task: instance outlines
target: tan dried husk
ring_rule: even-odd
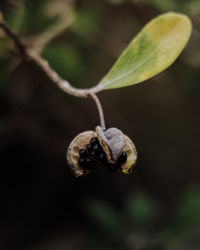
[[[122,172],[122,173],[126,174],[130,174],[132,169],[135,165],[137,160],[137,153],[136,148],[134,144],[128,136],[125,136],[126,140],[125,145],[123,149],[124,153],[125,151],[127,155],[127,161],[123,164],[122,164],[120,168]]]
[[[89,171],[79,166],[78,161],[79,156],[79,152],[81,148],[85,148],[90,141],[91,138],[97,136],[95,131],[86,131],[79,134],[73,139],[68,148],[66,157],[70,168],[72,172],[75,177],[79,177],[87,174]]]

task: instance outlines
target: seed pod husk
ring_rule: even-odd
[[[78,162],[79,156],[80,158],[79,153],[80,149],[85,148],[86,148],[86,146],[90,141],[91,138],[97,136],[95,131],[86,131],[79,134],[73,139],[68,148],[66,156],[69,166],[72,172],[75,177],[79,177],[87,174],[89,171],[80,166],[79,166]]]
[[[118,168],[122,173],[127,174],[131,174],[134,165],[135,165],[137,158],[137,153],[136,148],[134,144],[129,137],[123,134],[119,129],[115,128],[111,128],[104,130],[98,126],[94,129],[97,131],[86,131],[79,134],[73,139],[68,148],[66,157],[70,168],[74,176],[77,177],[83,176],[90,172],[92,168],[90,170],[89,166],[82,164],[83,159],[80,153],[83,148],[86,152],[86,156],[89,155],[90,159],[96,160],[102,162],[104,162],[105,166],[115,166],[117,171]],[[98,156],[98,152],[95,151],[97,147],[98,143],[100,143],[102,148],[102,157]],[[95,141],[96,137],[97,145],[91,141]],[[126,159],[122,160],[123,154],[124,154]],[[90,146],[89,150],[88,146]],[[103,160],[99,159],[102,158]]]
[[[125,145],[123,149],[124,153],[125,151],[127,155],[127,160],[124,164],[123,163],[120,167],[121,172],[125,174],[131,174],[132,172],[132,170],[136,163],[137,159],[137,153],[136,148],[134,144],[128,136],[125,136],[126,142],[125,140]]]

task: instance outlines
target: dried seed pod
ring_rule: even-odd
[[[122,163],[120,167],[121,172],[125,174],[131,174],[133,168],[137,160],[137,153],[136,148],[134,144],[130,139],[130,138],[122,133],[119,129],[115,128],[111,128],[105,131],[103,131],[101,127],[97,126],[96,129],[97,136],[106,154],[109,163],[113,164],[117,162],[122,152],[127,154],[126,155],[127,159],[124,160],[126,161]]]
[[[117,128],[110,128],[104,131],[101,127],[98,126],[94,129],[97,131],[86,131],[77,135],[73,140],[70,145],[67,151],[67,159],[69,166],[73,173],[74,177],[79,177],[85,175],[95,168],[96,161],[100,161],[103,165],[107,166],[109,171],[114,170],[120,169],[122,173],[126,174],[130,174],[132,169],[136,162],[137,158],[137,152],[135,146],[132,141]]]
[[[72,172],[75,177],[79,177],[88,173],[89,171],[78,164],[78,160],[80,156],[79,157],[79,152],[82,148],[86,148],[87,145],[90,141],[90,139],[97,136],[95,131],[86,131],[77,135],[73,140],[69,146],[68,150],[67,151],[67,160],[70,168]]]
[[[125,135],[125,145],[123,149],[123,152],[126,152],[127,156],[127,158],[126,162],[121,165],[120,168],[121,172],[125,174],[131,174],[132,172],[132,170],[136,163],[137,159],[137,153],[136,148],[134,144],[127,135],[126,137]]]

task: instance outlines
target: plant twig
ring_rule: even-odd
[[[53,39],[56,37],[66,29],[72,22],[72,17],[70,17],[66,20],[62,18],[60,20],[57,24],[57,25],[52,27],[51,30],[46,30],[48,31],[44,32],[40,35],[38,35],[38,39],[36,40],[34,44],[36,50],[37,48],[38,52],[38,53],[42,54],[41,53],[46,45]]]
[[[65,12],[61,14],[57,22],[52,26],[48,28],[47,29],[36,36],[25,38],[25,41],[35,49],[33,50],[39,54],[41,54],[46,45],[52,40],[58,36],[66,29],[71,25],[74,19],[73,11],[71,9],[69,5],[68,7],[69,9],[67,13]]]
[[[42,71],[46,73],[50,80],[52,81],[60,88],[65,92],[71,95],[73,95],[77,97],[88,98],[88,94],[92,93],[96,93],[100,90],[94,86],[94,87],[87,89],[79,89],[74,87],[66,80],[60,77],[50,66],[48,62],[44,59],[33,49],[29,49],[28,46],[24,45],[20,38],[8,28],[8,27],[0,18],[0,27],[4,32],[13,42],[16,48],[20,54],[22,58],[22,59],[26,58],[38,65],[38,66]]]
[[[4,20],[0,19],[0,28],[3,30],[6,35],[7,36],[12,40],[16,48],[20,54],[23,58],[26,56],[26,48],[25,46],[19,38],[9,29],[3,21]]]
[[[18,36],[11,31],[6,25],[3,21],[4,20],[0,19],[0,27],[4,32],[13,42],[16,48],[20,54],[23,60],[25,58],[33,62],[48,76],[51,81],[55,83],[58,87],[64,91],[64,92],[77,97],[87,98],[91,98],[95,103],[97,107],[99,115],[100,120],[100,124],[103,129],[105,129],[105,123],[103,111],[100,101],[95,93],[97,92],[98,88],[80,89],[74,87],[66,80],[60,77],[50,66],[47,61],[40,56],[36,51],[29,49],[23,43]]]
[[[63,79],[52,69],[47,61],[38,55],[38,54],[31,50],[27,50],[26,55],[27,53],[27,57],[37,65],[49,78],[52,81],[61,89],[68,94],[72,95],[77,97],[88,98],[89,89],[82,89],[74,88],[67,80]]]
[[[99,114],[100,122],[100,124],[103,130],[104,130],[106,129],[104,115],[102,106],[99,99],[96,94],[93,93],[89,93],[89,95],[93,100],[96,104]]]

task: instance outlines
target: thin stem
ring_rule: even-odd
[[[2,22],[1,18],[0,21],[0,27],[4,32],[6,35],[7,36],[12,40],[16,48],[23,58],[26,54],[26,48],[25,46],[19,38],[8,28],[4,22]]]
[[[100,124],[103,130],[104,130],[106,129],[104,115],[102,106],[100,101],[96,94],[92,93],[87,94],[91,97],[91,98],[96,104],[98,111],[100,120]]]
[[[78,89],[71,86],[69,82],[66,80],[60,77],[50,66],[47,61],[40,56],[36,51],[28,49],[22,42],[19,37],[10,30],[6,25],[0,17],[0,27],[4,32],[13,42],[16,48],[20,54],[23,59],[25,58],[28,59],[36,64],[49,78],[52,82],[53,82],[61,89],[65,92],[71,95],[78,97],[87,98],[91,98],[95,103],[97,107],[99,115],[101,128],[105,130],[106,129],[104,115],[102,106],[99,99],[95,93],[97,93],[98,88],[94,87],[89,89]]]
[[[46,60],[41,57],[38,53],[33,50],[27,48],[23,43],[19,37],[8,28],[4,22],[0,20],[0,27],[4,32],[13,42],[16,48],[20,54],[23,59],[25,58],[30,60],[34,62],[49,78],[54,83],[65,92],[71,95],[78,96],[76,97],[88,98],[88,93],[91,91],[88,89],[78,89],[71,86],[69,82],[66,80],[60,77],[50,66]]]
[[[33,51],[29,50],[27,50],[27,57],[32,61],[47,75],[49,79],[53,82],[61,89],[68,94],[72,95],[77,97],[88,98],[89,89],[79,89],[75,88],[66,80],[60,77],[50,66],[48,62]]]
[[[100,89],[95,86],[89,89],[81,89],[75,88],[66,80],[60,77],[50,66],[47,61],[40,56],[35,50],[27,49],[29,48],[25,45],[24,45],[20,38],[8,28],[6,24],[0,19],[0,27],[4,32],[13,42],[16,48],[20,54],[23,60],[25,58],[30,60],[34,62],[49,78],[54,83],[65,92],[71,95],[73,95],[77,97],[88,98],[89,93],[95,93],[100,92],[101,88]]]

